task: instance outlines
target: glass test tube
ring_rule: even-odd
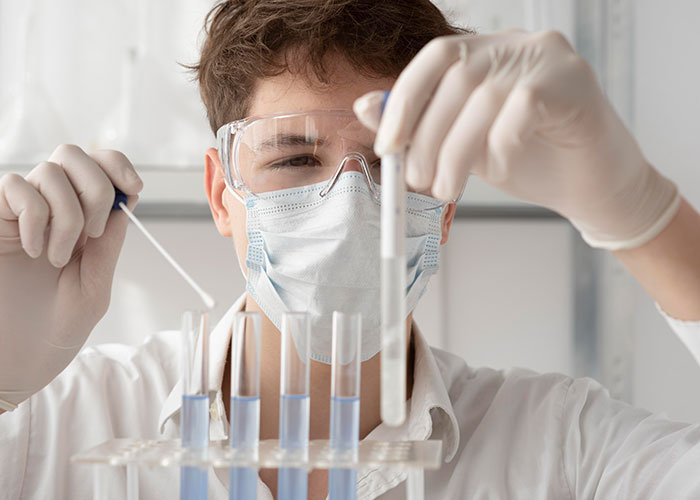
[[[280,448],[285,452],[305,455],[308,451],[309,431],[309,363],[310,336],[309,319],[306,313],[291,312],[284,314],[282,319],[281,348],[280,418],[279,423],[279,436]],[[278,500],[301,500],[307,498],[307,487],[308,473],[306,469],[281,467],[278,471]]]
[[[384,423],[391,426],[398,426],[404,422],[406,414],[406,330],[405,322],[406,314],[405,296],[406,286],[405,226],[406,194],[404,180],[403,153],[382,156],[381,189],[381,293],[381,417]]]
[[[206,313],[195,311],[186,311],[183,315],[182,323],[183,345],[183,376],[182,385],[183,389],[181,421],[181,439],[183,448],[186,448],[190,457],[195,458],[206,453],[209,437],[208,342],[208,336],[206,324]],[[181,468],[180,500],[207,500],[207,469],[194,466],[185,466]]]
[[[361,313],[348,314],[335,311],[333,315],[332,346],[331,418],[330,425],[330,446],[333,451],[341,454],[350,453],[356,461],[359,436],[359,429],[361,349]],[[348,468],[337,468],[329,470],[329,500],[356,500],[357,470]]]
[[[261,315],[257,312],[237,312],[234,318],[231,345],[230,446],[235,453],[247,456],[252,460],[257,460],[259,437],[260,415],[260,359]],[[230,500],[255,500],[257,493],[257,469],[245,467],[231,467],[230,472],[230,481],[229,496]]]

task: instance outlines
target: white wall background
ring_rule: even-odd
[[[525,366],[540,371],[574,372],[572,262],[574,236],[564,221],[483,220],[461,219],[455,223],[450,241],[442,256],[442,268],[415,314],[425,335],[435,344],[464,356],[470,364],[500,367]],[[696,206],[700,206],[700,142],[696,137],[700,103],[695,94],[700,85],[700,66],[698,62],[700,2],[640,0],[634,4],[634,103],[632,120],[635,133],[651,162],[681,185],[682,191]],[[139,45],[139,30],[128,17],[140,4],[66,0],[41,3],[46,17],[40,26],[53,35],[36,42],[41,48],[38,70],[46,92],[65,128],[54,136],[42,135],[26,150],[44,155],[58,139],[90,146],[97,145],[103,125],[112,123],[111,110],[121,94],[119,77],[127,49]],[[172,111],[184,130],[197,129],[184,151],[164,146],[159,157],[148,157],[148,149],[131,142],[137,164],[146,181],[145,202],[178,201],[202,202],[200,153],[212,141],[196,92],[175,62],[196,59],[196,36],[209,0],[167,2],[172,31],[163,27],[164,72],[169,80],[170,97],[150,100],[155,107],[144,107],[151,129],[159,122],[165,102],[184,104]],[[687,391],[700,376],[700,369],[656,313],[652,302],[635,284],[626,284],[626,278],[614,262],[606,261],[605,268],[611,287],[611,309],[616,293],[629,302],[631,313],[620,311],[613,324],[630,331],[631,343],[618,353],[616,344],[606,350],[624,358],[629,399],[634,403],[685,420],[700,420],[700,402]],[[130,228],[115,279],[112,306],[89,342],[119,341],[136,343],[153,330],[178,328],[180,311],[193,305],[193,296],[134,228]],[[211,319],[215,320],[244,288],[230,241],[220,237],[208,219],[144,219],[149,228],[220,303]],[[570,13],[575,0],[442,0],[438,4],[453,11],[454,18],[483,31],[513,27],[558,27],[573,37]],[[0,131],[17,101],[13,85],[20,67],[15,36],[27,2],[0,1]],[[470,184],[463,200],[468,204],[512,205],[513,201],[476,182]],[[0,163],[8,170],[22,171],[37,159],[3,160],[0,147]],[[148,146],[156,136],[144,131],[139,136]],[[0,145],[11,132],[0,132]]]
[[[700,88],[700,58],[698,54],[700,35],[696,22],[700,17],[700,2],[689,0],[675,0],[669,1],[641,0],[635,3],[635,104],[634,111],[635,134],[650,162],[675,181],[687,199],[696,207],[700,207],[700,149],[698,117],[700,113],[700,100],[697,93]],[[694,397],[691,388],[700,381],[700,368],[658,316],[651,300],[639,289],[635,319],[634,364],[634,402],[655,411],[664,411],[673,418],[700,421],[700,401]]]

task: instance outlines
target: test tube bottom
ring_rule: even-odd
[[[181,468],[181,473],[180,500],[207,500],[207,469],[189,466]]]
[[[259,436],[260,402],[259,397],[231,397],[231,418],[230,447],[238,452],[248,452],[256,456]],[[233,467],[230,472],[229,500],[240,500],[255,499],[257,494],[257,481],[258,475],[256,470],[251,468]]]
[[[310,400],[308,394],[294,395],[282,394],[280,398],[280,449],[287,451],[299,451],[303,452],[308,449]],[[308,474],[305,469],[289,468],[280,468],[278,472],[278,500],[298,500],[307,498]]]
[[[329,500],[356,500],[357,496],[357,471],[354,469],[329,469]]]
[[[257,483],[258,475],[256,470],[250,468],[234,467],[230,469],[229,480],[230,478],[229,494],[229,500],[251,500],[257,498]]]
[[[308,482],[308,473],[305,469],[285,468],[278,469],[278,500],[303,500],[307,498]]]
[[[359,419],[360,401],[359,397],[332,397],[331,402],[331,412],[330,445],[332,450],[341,452],[357,450],[359,435]],[[356,500],[357,471],[353,469],[329,469],[329,500]]]

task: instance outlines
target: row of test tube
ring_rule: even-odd
[[[290,312],[283,316],[281,334],[281,360],[279,435],[279,446],[283,455],[296,463],[304,462],[308,452],[310,399],[309,392],[310,328],[307,313]],[[257,460],[260,420],[260,363],[261,317],[258,312],[238,312],[234,318],[231,342],[230,446],[233,454],[252,462]],[[361,315],[336,312],[333,316],[330,445],[333,452],[346,459],[356,460],[359,435]],[[186,312],[183,317],[184,358],[182,426],[182,445],[193,457],[206,452],[209,442],[208,344],[205,314]],[[278,500],[307,499],[307,469],[281,467],[278,471]],[[181,469],[180,500],[203,500],[207,498],[207,470],[194,466],[186,466]],[[339,468],[329,470],[329,500],[350,500],[356,498],[357,469]],[[244,467],[231,467],[229,499],[255,499],[257,495],[257,469]]]

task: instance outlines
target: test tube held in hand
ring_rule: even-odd
[[[332,321],[332,369],[331,394],[330,448],[333,452],[356,461],[359,437],[360,401],[361,337],[361,314],[357,313],[348,314],[334,311]],[[329,500],[355,500],[357,492],[357,470],[353,468],[332,468],[329,472]]]
[[[206,314],[198,311],[187,311],[183,314],[182,323],[183,349],[183,362],[181,430],[181,442],[189,457],[196,459],[205,455],[208,447],[209,439],[208,342],[208,335],[206,323]],[[181,468],[180,500],[207,500],[207,469],[194,466],[185,466]]]
[[[309,371],[310,327],[307,313],[290,312],[284,314],[282,318],[281,347],[281,364],[279,434],[279,445],[284,454],[305,457],[308,453],[309,431]],[[278,500],[305,500],[307,496],[308,473],[306,469],[282,467],[278,470]]]
[[[405,301],[406,285],[406,261],[404,245],[405,229],[406,193],[404,180],[403,153],[382,156],[381,225],[381,347],[381,417],[383,422],[391,426],[399,426],[405,421],[406,379],[406,329],[405,325],[406,309]]]
[[[230,417],[230,446],[233,452],[247,457],[252,460],[257,460],[258,454],[260,415],[260,359],[261,315],[257,312],[238,312],[234,317],[231,344],[231,384]],[[254,500],[257,495],[257,469],[244,467],[231,467],[230,472],[229,500]]]

